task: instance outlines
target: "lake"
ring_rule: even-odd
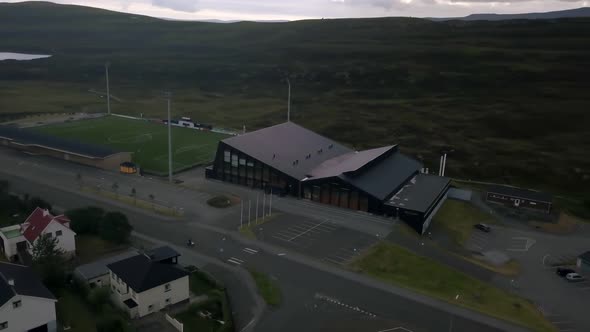
[[[51,57],[51,55],[28,54],[16,53],[4,52],[0,52],[0,61],[5,60],[31,60],[43,58]]]

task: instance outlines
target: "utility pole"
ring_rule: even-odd
[[[109,70],[110,63],[107,62],[105,65],[106,81],[107,99],[107,110],[109,115],[111,114],[110,101],[110,97],[109,78],[109,73],[108,68]]]
[[[167,107],[168,129],[168,151],[169,159],[168,157],[169,180],[172,184],[173,178],[172,180],[173,175],[172,166],[172,145],[171,124],[171,93],[169,92],[165,92],[165,94],[167,101]]]
[[[265,200],[266,194],[265,196],[265,191],[263,191],[263,200],[262,213],[263,211],[262,217],[262,221],[264,221],[265,215],[266,214],[265,209]]]
[[[241,200],[240,213],[241,211],[240,216],[240,228],[242,228],[243,224],[243,200]]]
[[[250,226],[251,214],[251,201],[249,198],[248,209],[248,226]]]
[[[291,86],[289,78],[287,76],[286,82],[287,80],[288,88],[288,109],[287,118],[287,122],[290,122],[290,115],[291,97]]]
[[[257,192],[256,202],[255,213],[255,224],[258,224],[258,214],[259,198],[259,193]]]
[[[269,218],[272,214],[272,188],[271,186],[270,193],[269,208]]]

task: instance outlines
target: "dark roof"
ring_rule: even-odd
[[[395,150],[377,162],[374,163],[369,167],[360,171],[360,173],[346,174],[341,175],[340,178],[367,193],[380,200],[384,200],[390,195],[397,190],[413,175],[422,167],[421,163]]]
[[[38,276],[33,272],[32,268],[21,265],[0,262],[0,307],[17,294],[19,295],[44,298],[55,300],[55,298],[51,292],[45,287]],[[8,280],[14,280],[14,286],[9,285]]]
[[[418,174],[405,184],[397,193],[392,196],[386,204],[392,206],[418,212],[426,213],[448,186],[450,182],[449,178],[434,175]]]
[[[180,256],[180,254],[169,246],[163,246],[161,247],[155,248],[150,250],[146,252],[150,258],[154,261],[161,261],[172,258]]]
[[[132,308],[134,308],[138,306],[138,304],[131,298],[130,298],[126,300],[125,299],[124,303],[127,307],[131,309]]]
[[[133,249],[117,255],[109,257],[90,263],[78,266],[75,270],[76,273],[87,281],[88,280],[110,273],[106,265],[120,261],[124,259],[138,255],[138,251]]]
[[[225,139],[222,142],[298,180],[305,178],[311,170],[327,160],[346,153],[353,152],[349,148],[291,122],[281,124]]]
[[[42,147],[54,150],[62,151],[93,158],[104,158],[119,152],[121,152],[107,147],[83,143],[73,140],[64,139],[59,137],[42,134],[29,129],[21,129],[14,127],[4,126],[0,126],[0,137],[6,138],[19,145],[36,146]]]
[[[118,262],[107,265],[108,268],[125,282],[130,287],[136,292],[140,293],[149,289],[160,286],[188,275],[186,271],[180,269],[175,266],[152,261],[145,255],[140,254],[136,256],[128,258]]]
[[[552,203],[552,195],[547,193],[531,190],[512,187],[494,185],[496,186],[490,186],[487,191],[513,197],[521,198],[543,202]]]
[[[587,262],[590,262],[590,251],[588,251],[578,256],[581,259]]]

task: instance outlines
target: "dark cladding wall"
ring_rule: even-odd
[[[370,212],[380,212],[381,203],[373,197],[344,182],[338,178],[333,177],[306,182],[303,182],[303,198],[322,203],[345,208]]]
[[[214,165],[213,176],[217,179],[256,188],[265,188],[268,190],[272,189],[274,192],[283,194],[298,195],[298,181],[295,179],[231,147],[220,141],[218,148]]]
[[[533,210],[548,213],[551,211],[551,203],[547,202],[540,201],[528,198],[518,197],[513,196],[506,194],[492,192],[488,192],[486,196],[486,200],[490,202],[501,204],[512,207],[517,208],[521,208]]]

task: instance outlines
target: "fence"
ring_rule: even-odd
[[[165,314],[165,317],[168,322],[177,330],[180,332],[183,332],[183,323],[182,323],[168,315],[169,314]]]

